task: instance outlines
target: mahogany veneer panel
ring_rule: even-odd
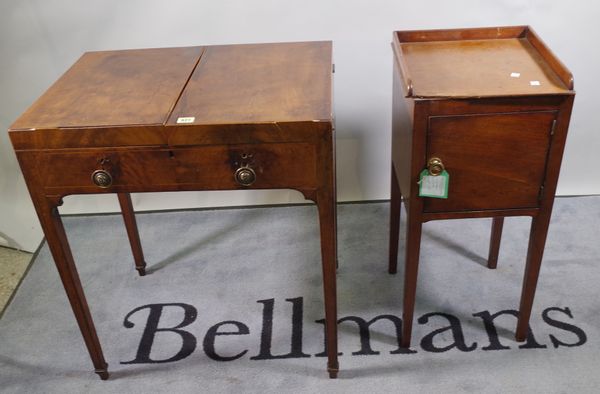
[[[90,52],[86,53],[57,81],[12,125],[10,129],[83,128],[81,127],[163,124],[166,120],[186,84],[187,80],[197,63],[203,51],[203,47],[188,47],[184,48],[168,48]]]
[[[288,122],[314,120],[329,120],[331,116],[331,42],[303,43],[261,44],[234,46],[213,46],[207,48],[200,63],[191,78],[186,89],[169,119],[168,124],[176,124],[179,117],[195,117],[194,124],[215,124],[281,122]]]

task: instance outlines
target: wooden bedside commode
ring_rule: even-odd
[[[402,344],[407,348],[410,344],[415,298],[422,224],[430,220],[493,217],[488,267],[495,268],[497,260],[504,216],[532,216],[532,222],[516,334],[517,341],[525,340],[546,238],[574,97],[572,75],[529,26],[451,30],[397,31],[393,36],[394,69],[393,88],[391,207],[389,258],[389,273],[396,273],[401,200],[404,199],[407,216],[403,310]]]
[[[236,45],[94,52],[86,53],[10,127],[10,136],[50,249],[95,368],[102,379],[108,379],[107,367],[57,208],[67,194],[114,193],[118,195],[137,269],[141,275],[145,275],[145,264],[129,193],[136,192],[289,188],[298,190],[317,204],[320,224],[328,364],[329,377],[336,377],[338,372],[336,310],[336,206],[333,120],[332,115],[332,42]]]

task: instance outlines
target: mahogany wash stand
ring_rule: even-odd
[[[336,206],[333,120],[332,115],[332,42],[237,45],[91,52],[84,55],[10,127],[9,134],[50,249],[97,374],[103,379],[108,379],[107,367],[58,210],[64,196],[76,194],[117,193],[139,275],[145,275],[145,263],[129,193],[136,192],[290,188],[298,190],[317,205],[320,225],[326,330],[327,365],[330,378],[337,378],[336,271]]]
[[[407,214],[407,229],[405,255],[402,346],[410,347],[420,248],[422,224],[430,220],[493,217],[488,268],[496,268],[504,216],[532,216],[532,221],[515,339],[522,341],[526,339],[535,290],[542,259],[574,97],[572,75],[528,26],[492,28],[416,31],[398,31],[394,33],[392,46],[394,55],[392,141],[391,209],[389,255],[389,272],[396,274],[401,201],[403,197]],[[420,173],[426,169],[433,177],[445,170],[450,175],[447,199],[419,196]]]

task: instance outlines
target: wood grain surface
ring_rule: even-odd
[[[11,130],[24,129],[80,128],[100,126],[140,125],[164,124],[183,89],[203,50],[203,47],[188,47],[94,52],[86,53],[55,83],[11,126]]]
[[[413,95],[420,97],[457,97],[546,94],[554,94],[569,93],[568,89],[534,49],[527,39],[519,38],[515,39],[423,42],[417,43],[402,43],[401,46],[410,70],[413,84]],[[537,81],[540,85],[531,85],[531,81]],[[510,77],[514,73],[518,73],[520,77]]]
[[[200,63],[191,78],[186,89],[169,119],[168,124],[175,125],[179,117],[195,117],[194,124],[215,124],[306,121],[307,120],[331,120],[331,42],[259,44],[232,46],[216,46],[208,47]]]
[[[401,66],[401,73],[407,96],[427,98],[446,98],[489,97],[569,94],[573,94],[573,78],[570,72],[529,26],[510,26],[504,27],[408,31],[395,31],[392,44],[397,61]]]
[[[449,193],[447,199],[424,198],[424,212],[439,212],[492,209],[530,208],[540,206],[540,188],[544,180],[546,164],[551,138],[552,126],[557,114],[556,112],[526,112],[522,113],[483,115],[470,115],[430,118],[427,142],[426,157],[440,157],[450,175]]]

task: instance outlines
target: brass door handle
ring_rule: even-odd
[[[98,170],[94,171],[91,178],[92,178],[93,183],[97,186],[101,188],[107,188],[111,186],[113,181],[113,179],[109,172],[108,172],[104,170]]]
[[[253,184],[256,180],[256,175],[253,169],[249,167],[239,167],[235,172],[234,176],[237,183],[243,186],[249,186]]]
[[[433,157],[428,160],[427,166],[430,175],[435,176],[440,175],[445,169],[444,165],[441,159],[436,157]]]

